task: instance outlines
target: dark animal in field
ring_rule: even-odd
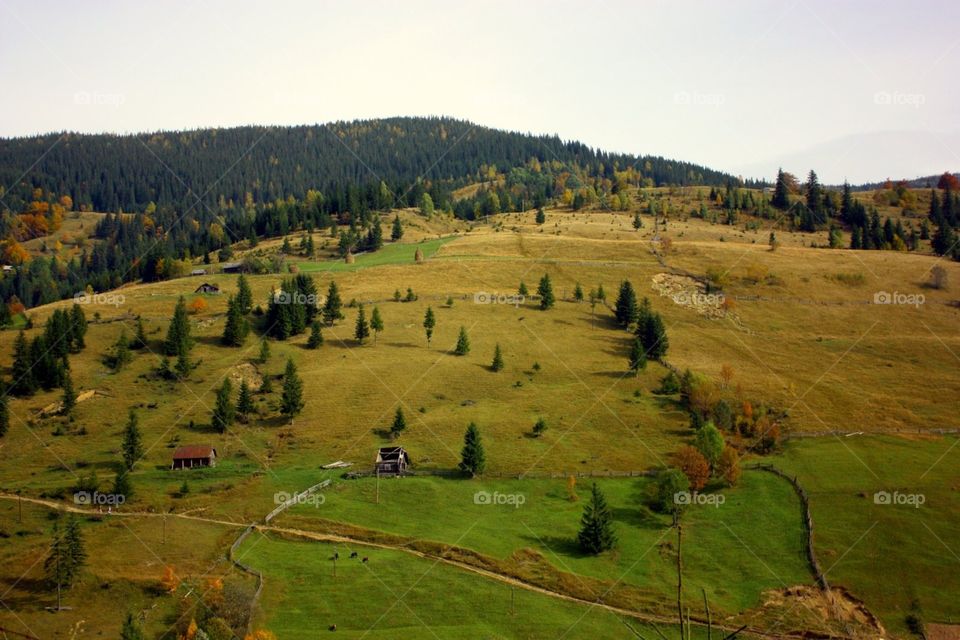
[[[350,558],[356,558],[358,557],[358,553],[356,552],[352,552],[350,556]]]
[[[363,557],[362,561],[363,563],[367,563],[368,561],[368,557]]]

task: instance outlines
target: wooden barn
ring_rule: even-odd
[[[379,475],[401,475],[405,473],[410,463],[410,459],[408,453],[401,447],[398,446],[394,447],[383,447],[378,450],[375,466],[375,472]]]
[[[220,290],[218,286],[208,283],[203,283],[195,290],[194,294],[220,294]]]
[[[216,465],[217,452],[211,445],[186,445],[176,449],[173,455],[171,469],[188,469],[198,467],[212,467]]]

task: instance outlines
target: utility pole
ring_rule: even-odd
[[[379,468],[376,472],[376,504],[379,504],[380,500],[380,496],[379,481],[380,478],[379,473]]]
[[[680,637],[685,639],[684,630],[684,619],[682,601],[682,526],[679,520],[679,515],[675,513],[675,524],[677,531],[677,602],[680,631]]]

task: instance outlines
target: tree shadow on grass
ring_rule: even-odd
[[[550,535],[539,536],[531,535],[525,535],[521,537],[528,542],[533,548],[543,547],[555,554],[562,557],[579,558],[585,558],[589,555],[582,551],[577,542],[575,535],[568,536]]]
[[[611,508],[611,513],[614,520],[628,525],[633,528],[653,530],[657,530],[661,529],[665,526],[655,514],[650,509],[643,505],[633,507],[615,507]]]

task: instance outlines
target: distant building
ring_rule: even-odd
[[[216,465],[217,452],[211,445],[188,445],[177,448],[174,453],[172,462],[171,469],[186,469],[198,467],[212,467]]]
[[[242,269],[242,262],[226,262],[220,264],[222,273],[239,273]]]
[[[193,276],[203,275],[207,275],[207,270],[205,269],[199,268],[191,271],[190,275]]]
[[[410,463],[410,459],[408,453],[401,447],[384,447],[379,449],[375,464],[375,470],[378,475],[401,475],[405,473]]]
[[[220,290],[218,286],[211,284],[207,283],[203,283],[195,290],[194,294],[219,294]]]

